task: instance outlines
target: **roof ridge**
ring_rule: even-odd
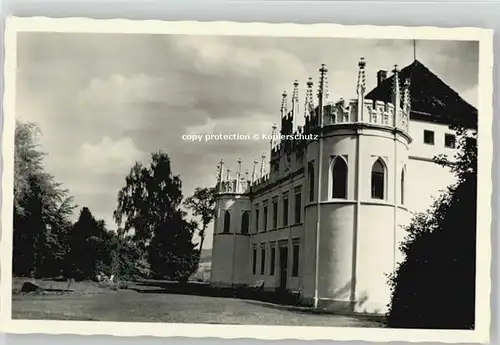
[[[413,79],[410,85],[412,109],[430,114],[431,116],[424,121],[432,121],[459,122],[473,126],[477,126],[477,109],[464,99],[441,78],[433,72],[419,60],[415,60],[400,70],[400,76],[401,80],[408,78]],[[391,98],[392,83],[394,79],[394,73],[382,81],[365,96],[368,99],[390,102]]]
[[[477,109],[462,97],[461,98],[460,94],[451,87],[441,78],[420,61],[416,59],[415,59],[413,63],[405,67],[404,69],[414,67],[418,67],[422,69],[433,77],[446,88],[449,92],[453,94],[457,97],[458,101],[465,103],[467,105],[477,111]]]

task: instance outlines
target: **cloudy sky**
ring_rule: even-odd
[[[325,62],[329,69],[329,90],[333,98],[354,96],[358,61],[361,56],[366,58],[368,74],[367,86],[370,90],[376,82],[376,72],[380,69],[391,69],[394,64],[404,67],[413,61],[413,42],[388,40],[226,37],[125,34],[23,33],[18,35],[16,115],[18,119],[38,123],[42,130],[41,146],[48,155],[45,161],[46,168],[72,193],[78,206],[88,206],[97,217],[105,220],[110,228],[116,227],[112,219],[118,190],[124,185],[124,178],[135,161],[147,162],[152,151],[164,150],[170,155],[175,173],[182,175],[184,196],[190,195],[196,186],[211,186],[215,183],[217,162],[222,158],[234,168],[237,158],[243,158],[243,168],[251,170],[252,161],[268,150],[269,142],[225,141],[195,143],[182,141],[181,134],[232,133],[252,134],[269,132],[273,122],[278,122],[282,91],[287,90],[290,94],[294,78],[301,82],[301,105],[303,101],[304,82],[311,76],[316,83],[320,64]],[[478,44],[467,42],[417,41],[417,58],[458,92],[473,105],[477,105]],[[206,244],[210,248],[212,240],[209,232]]]

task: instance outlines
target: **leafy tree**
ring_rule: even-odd
[[[417,214],[407,229],[407,237],[400,247],[406,257],[389,279],[392,290],[392,299],[387,319],[390,327],[414,328],[474,329],[475,311],[475,288],[477,196],[477,153],[476,134],[469,135],[465,129],[456,128],[458,139],[458,153],[452,160],[443,155],[436,157],[435,162],[451,169],[457,177],[457,183],[449,187],[426,213]]]
[[[177,281],[185,281],[198,269],[200,251],[195,249],[195,245],[192,241],[193,237],[198,226],[197,222],[189,222],[184,219],[185,213],[179,210],[169,219],[156,229],[155,233],[148,251],[148,259],[155,279],[167,279]]]
[[[70,249],[67,258],[67,270],[66,275],[79,280],[88,279],[94,279],[99,272],[110,266],[111,262],[111,255],[108,247],[110,234],[106,231],[104,221],[97,221],[87,207],[82,207],[78,220],[74,225],[69,236],[68,242]]]
[[[44,153],[39,150],[37,140],[41,130],[33,123],[25,123],[16,121],[15,139],[14,162],[14,204],[15,210],[18,214],[22,214],[24,210],[21,204],[23,197],[29,193],[30,187],[29,179],[32,175],[43,174],[43,161]]]
[[[192,210],[194,216],[201,218],[201,228],[198,232],[200,239],[199,251],[202,251],[207,227],[213,219],[215,214],[215,188],[196,188],[194,194],[185,200],[184,205],[188,208]]]
[[[38,277],[59,275],[63,267],[65,254],[67,250],[66,239],[70,223],[69,218],[74,208],[73,202],[67,191],[48,173],[44,171],[43,162],[44,153],[40,151],[37,140],[41,130],[34,124],[30,123],[16,122],[14,170],[14,213],[13,236],[13,275],[30,276],[34,275]]]
[[[110,256],[109,266],[102,271],[109,275],[114,275],[126,280],[131,280],[146,276],[148,275],[144,267],[141,267],[142,260],[144,255],[130,238],[120,235],[118,230],[117,232],[110,231],[107,246]]]
[[[114,218],[119,226],[123,225],[123,232],[127,232],[133,230],[132,238],[140,247],[144,249],[152,238],[155,230],[157,226],[163,224],[168,217],[172,216],[181,203],[183,197],[181,190],[181,181],[179,176],[172,174],[169,156],[162,152],[151,154],[151,162],[150,167],[146,167],[137,162],[132,168],[126,178],[126,185],[118,192],[118,206],[114,213]]]
[[[114,215],[117,224],[124,227],[119,234],[129,234],[129,238],[136,244],[139,250],[147,253],[147,258],[155,277],[179,280],[184,279],[197,270],[198,256],[192,241],[194,232],[196,228],[194,224],[185,220],[185,213],[180,210],[182,200],[181,181],[179,176],[172,173],[170,159],[166,153],[160,151],[151,155],[151,162],[148,168],[138,162],[133,166],[125,180],[126,184],[118,193],[118,205]]]

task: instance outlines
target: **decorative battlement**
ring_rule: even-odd
[[[251,183],[251,189],[253,190],[257,190],[263,188],[267,186],[272,182],[270,176],[270,174],[267,174],[259,178],[255,181]]]
[[[347,102],[342,99],[336,103],[325,106],[324,113],[324,126],[349,123],[368,123],[397,128],[406,133],[408,132],[408,123],[409,113],[400,108],[396,114],[396,108],[394,104],[364,99],[360,109],[360,102],[356,99],[352,99]]]
[[[305,124],[306,134],[317,128],[339,124],[352,123],[365,123],[374,124],[391,127],[407,133],[410,113],[410,95],[409,91],[410,81],[406,79],[403,85],[403,93],[401,90],[398,67],[395,65],[393,71],[394,77],[394,81],[392,89],[392,102],[387,103],[365,99],[366,85],[365,87],[366,73],[365,71],[366,63],[363,57],[358,63],[357,98],[348,100],[341,99],[336,102],[326,102],[326,105],[320,106],[310,107],[311,110],[305,114]],[[320,82],[318,94],[319,103],[324,104],[325,96],[321,96],[325,93],[325,86],[322,84],[325,77],[320,77]],[[309,83],[306,100],[306,103],[311,104],[311,98],[310,96],[312,87]],[[320,72],[322,76],[326,72],[323,64]]]
[[[261,158],[260,172],[257,175],[257,169],[258,161],[253,161],[253,170],[250,177],[248,169],[243,175],[241,172],[242,164],[242,160],[238,158],[237,162],[236,173],[234,177],[231,176],[231,169],[227,168],[224,172],[224,162],[222,158],[217,167],[217,175],[216,194],[244,194],[249,192],[252,185],[259,183],[269,178],[269,174],[266,173],[265,168],[266,165],[265,160],[266,157],[264,153]]]
[[[394,65],[393,74],[392,96],[390,102],[376,101],[365,99],[366,85],[366,61],[362,57],[358,63],[358,70],[356,88],[357,98],[347,100],[341,99],[333,102],[328,100],[328,70],[326,65],[322,64],[319,70],[320,75],[318,84],[317,103],[315,103],[313,88],[314,84],[311,77],[306,81],[304,111],[304,126],[296,126],[299,112],[299,81],[294,81],[290,107],[288,101],[288,94],[285,90],[282,94],[280,111],[281,115],[281,126],[279,130],[275,123],[272,127],[270,145],[270,172],[266,173],[265,169],[266,165],[265,155],[262,155],[259,176],[257,176],[257,161],[254,161],[253,172],[250,178],[247,171],[246,177],[241,177],[241,160],[238,161],[235,179],[231,178],[229,168],[224,178],[223,161],[219,163],[218,172],[217,193],[236,193],[243,194],[266,186],[282,175],[280,171],[280,161],[282,157],[290,158],[290,154],[295,153],[299,166],[303,161],[303,147],[310,140],[316,140],[318,130],[325,132],[335,130],[335,126],[349,124],[370,124],[390,128],[408,135],[410,114],[410,81],[406,79],[401,86],[398,66]],[[285,175],[292,172],[284,169]]]

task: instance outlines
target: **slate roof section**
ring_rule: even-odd
[[[400,81],[402,86],[405,79],[410,78],[411,112],[410,119],[451,125],[460,125],[470,128],[477,129],[477,109],[467,102],[455,91],[419,61],[415,60],[413,63],[403,68],[400,72]],[[390,102],[391,98],[392,82],[395,76],[391,75],[382,82],[364,97],[368,99]]]

